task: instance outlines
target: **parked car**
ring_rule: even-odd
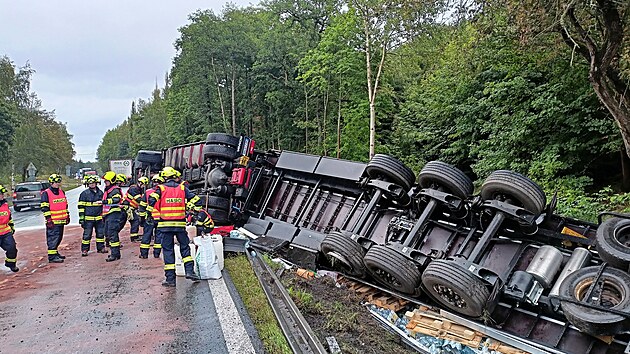
[[[27,207],[35,207],[39,208],[41,200],[41,192],[51,186],[48,182],[40,181],[34,182],[28,182],[18,183],[15,188],[13,195],[13,206],[15,211],[18,212]]]

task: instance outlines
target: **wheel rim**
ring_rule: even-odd
[[[465,300],[456,292],[452,288],[448,286],[443,284],[438,283],[433,285],[433,290],[435,294],[447,304],[448,304],[454,308],[463,309],[467,308],[467,304]]]
[[[347,259],[347,258],[340,254],[340,253],[333,251],[326,253],[326,256],[329,261],[333,266],[333,267],[341,269],[343,272],[350,273],[354,273],[354,268]]]
[[[626,247],[630,247],[630,226],[625,226],[615,231],[613,235],[614,239],[620,244]]]
[[[396,277],[386,270],[376,267],[372,267],[373,275],[377,278],[383,283],[388,285],[394,289],[402,287],[402,283]]]
[[[604,280],[601,290],[598,291],[597,297],[599,300],[599,305],[606,308],[611,308],[620,304],[625,297],[623,289],[613,282],[606,280]],[[575,298],[579,301],[584,301],[589,289],[593,283],[594,278],[588,278],[579,282],[574,291]]]

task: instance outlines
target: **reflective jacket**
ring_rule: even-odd
[[[120,189],[117,185],[113,184],[107,187],[103,195],[102,202],[103,203],[102,210],[102,215],[105,216],[111,214],[115,212],[121,212],[120,203],[122,199],[122,194]]]
[[[102,202],[104,193],[98,188],[92,189],[87,189],[82,192],[79,197],[78,204],[79,220],[89,221],[93,221],[102,220],[102,208],[103,210]]]
[[[156,205],[160,211],[160,219],[157,228],[185,228],[186,225],[185,216],[186,209],[195,210],[197,211],[201,209],[200,198],[192,193],[184,184],[180,184],[173,180],[169,180],[161,185],[152,193],[149,196],[147,211],[154,212]]]
[[[9,233],[14,231],[14,226],[10,210],[8,204],[5,199],[0,202],[0,236],[3,236]]]
[[[139,209],[139,204],[141,197],[142,199],[143,193],[142,188],[136,185],[131,185],[133,186],[130,186],[125,196],[125,199],[123,203],[130,206],[135,209]]]
[[[155,220],[160,220],[160,215],[159,206],[155,205],[152,212],[148,213],[147,209],[148,205],[149,196],[157,190],[153,188],[150,188],[144,193],[139,204],[139,208],[138,213],[139,216],[144,217],[151,218]]]
[[[55,188],[51,187],[41,192],[41,201],[40,206],[46,219],[50,218],[55,225],[66,225],[69,217],[67,200],[65,194],[61,188]]]

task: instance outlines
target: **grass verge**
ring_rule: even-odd
[[[291,354],[292,352],[278,324],[274,314],[268,302],[265,294],[246,256],[241,255],[225,258],[225,267],[233,281],[235,286],[239,293],[256,328],[265,349],[268,353],[281,353]]]

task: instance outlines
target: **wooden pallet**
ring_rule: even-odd
[[[361,297],[366,301],[379,307],[388,309],[397,312],[401,310],[410,303],[409,301],[379,290],[370,286],[347,279],[343,277],[339,277],[337,280],[338,283],[345,286],[350,290]]]

